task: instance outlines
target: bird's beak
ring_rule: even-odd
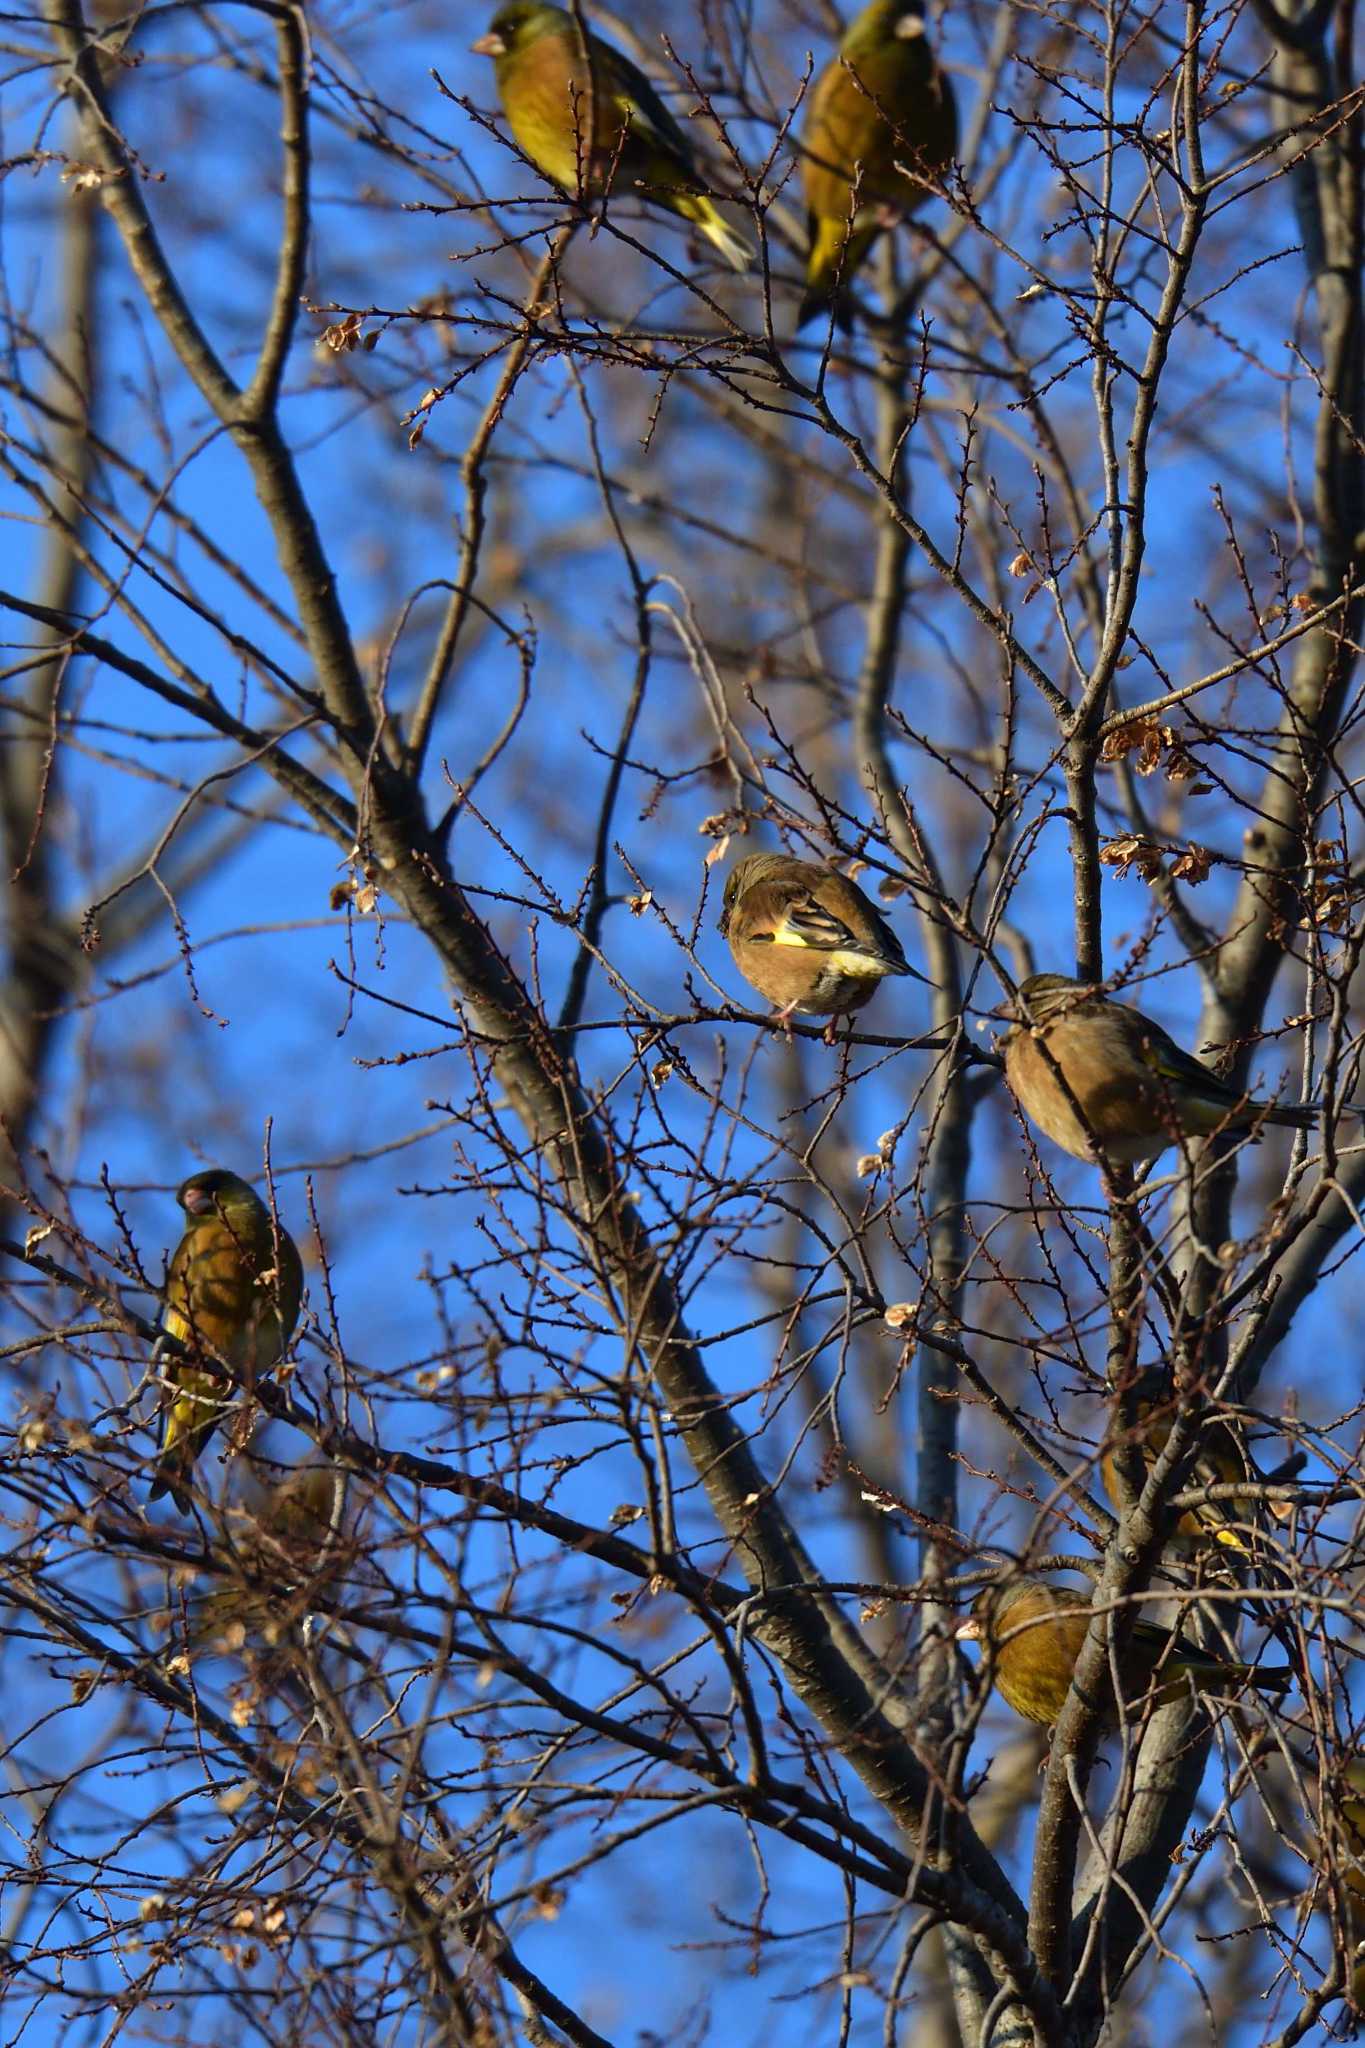
[[[908,40],[924,36],[926,32],[925,22],[922,17],[916,14],[908,13],[900,18],[894,30],[894,38]]]
[[[205,1188],[193,1188],[186,1193],[182,1205],[188,1213],[198,1216],[214,1213],[214,1201],[212,1196]]]
[[[970,1615],[959,1623],[954,1632],[955,1639],[959,1641],[980,1641],[982,1637],[981,1624],[977,1618]]]
[[[481,37],[470,46],[470,53],[495,58],[505,55],[507,46],[501,35],[491,31]]]
[[[728,908],[723,908],[717,922],[717,931],[722,936],[727,936],[730,917],[730,912]]]

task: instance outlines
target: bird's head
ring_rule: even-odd
[[[470,47],[473,53],[501,59],[526,46],[549,27],[554,25],[562,10],[541,0],[508,0],[494,15],[487,32]]]
[[[1008,1581],[992,1581],[978,1592],[968,1613],[954,1629],[955,1640],[987,1643],[993,1640],[1003,1613],[1027,1586],[1025,1580],[1016,1579]]]
[[[1036,1576],[1022,1575],[989,1583],[978,1593],[968,1614],[954,1629],[955,1639],[998,1645],[1001,1638],[1035,1622],[1058,1607],[1069,1607],[1073,1602],[1068,1589],[1057,1587]],[[1087,1604],[1086,1596],[1077,1594],[1073,1604],[1083,1610]]]
[[[201,1171],[189,1177],[177,1192],[177,1201],[190,1217],[240,1214],[261,1208],[260,1199],[248,1183],[230,1171],[216,1168]]]
[[[924,0],[873,0],[856,16],[846,31],[840,45],[841,53],[844,57],[856,56],[892,41],[912,40],[926,35],[926,12]]]
[[[724,888],[721,913],[717,928],[723,937],[727,934],[732,915],[743,894],[756,883],[764,879],[783,864],[784,856],[770,853],[748,855],[736,863],[727,876]]]
[[[1038,1024],[1065,1008],[1074,1005],[1086,996],[1090,985],[1060,974],[1043,973],[1030,976],[1019,985],[1015,1003],[1015,1011],[1021,1022]]]

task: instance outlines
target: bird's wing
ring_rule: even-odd
[[[1192,1470],[1192,1474],[1206,1483],[1221,1484],[1237,1484],[1248,1476],[1247,1460],[1239,1440],[1230,1425],[1221,1422],[1202,1435]],[[1238,1512],[1238,1503],[1218,1503],[1221,1511]]]
[[[251,1249],[226,1221],[217,1216],[198,1220],[180,1241],[168,1270],[161,1320],[165,1330],[186,1344],[206,1346],[240,1371],[251,1368],[263,1316],[273,1311],[273,1297],[263,1291],[248,1256]],[[259,1261],[264,1269],[271,1262],[268,1244]]]
[[[757,923],[768,927],[767,931],[754,932],[752,936],[770,940],[773,944],[832,952],[871,950],[838,913],[819,900],[805,884],[793,882],[758,886],[761,901],[753,905]]]
[[[1141,1059],[1158,1079],[1170,1085],[1194,1089],[1207,1098],[1225,1102],[1230,1108],[1243,1100],[1241,1092],[1231,1087],[1209,1068],[1186,1051],[1158,1025],[1146,1018],[1135,1017],[1134,1041]]]
[[[1131,1643],[1152,1657],[1154,1667],[1158,1665],[1165,1671],[1173,1664],[1188,1666],[1197,1677],[1214,1674],[1227,1668],[1222,1658],[1192,1642],[1182,1635],[1174,1635],[1160,1624],[1139,1619],[1132,1627]]]
[[[638,140],[677,158],[688,168],[694,168],[694,155],[691,144],[649,80],[629,59],[609,45],[599,44],[593,51],[593,64],[602,90],[627,118],[632,135]]]
[[[834,873],[824,878],[812,892],[819,907],[841,922],[850,935],[844,946],[885,962],[893,970],[910,972],[899,938],[873,901],[852,880]]]
[[[875,942],[877,950],[899,966],[909,967],[901,942],[894,929],[871,902],[865,900],[865,907],[871,928],[871,935]]]
[[[199,1247],[197,1229],[191,1228],[185,1231],[171,1258],[162,1298],[161,1325],[167,1332],[181,1342],[188,1342],[192,1334],[191,1320],[193,1311],[193,1265]]]

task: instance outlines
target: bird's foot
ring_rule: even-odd
[[[797,1008],[797,1004],[794,1000],[776,1011],[771,1020],[774,1025],[781,1028],[789,1045],[793,1043],[793,1034],[791,1028],[791,1020]]]

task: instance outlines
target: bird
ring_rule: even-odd
[[[1028,1575],[984,1587],[955,1633],[959,1641],[978,1641],[987,1647],[989,1676],[1006,1703],[1022,1718],[1046,1727],[1059,1720],[1092,1618],[1090,1595]],[[1249,1684],[1263,1692],[1284,1693],[1294,1681],[1289,1666],[1266,1670],[1252,1664],[1227,1662],[1152,1623],[1136,1621],[1120,1660],[1126,1718],[1149,1699],[1157,1705],[1187,1696],[1191,1683],[1198,1692],[1229,1693]],[[1110,1677],[1105,1678],[1103,1713],[1107,1722],[1115,1726],[1121,1716]]]
[[[1007,1083],[1023,1111],[1050,1139],[1073,1157],[1090,1160],[1097,1149],[1113,1164],[1133,1165],[1154,1159],[1180,1136],[1197,1139],[1218,1130],[1242,1131],[1265,1123],[1300,1130],[1312,1129],[1320,1113],[1313,1105],[1276,1105],[1252,1100],[1182,1049],[1162,1027],[1133,1008],[1104,996],[1094,985],[1047,972],[1031,976],[1020,985],[1014,1004],[1015,1021],[1000,1041]]]
[[[1338,1860],[1342,1882],[1360,1898],[1365,1901],[1365,1756],[1355,1755],[1346,1759],[1335,1774],[1336,1783],[1329,1792],[1325,1781],[1323,1789],[1324,1819],[1334,1818],[1338,1825],[1342,1853]]]
[[[570,12],[545,0],[509,0],[495,12],[488,31],[471,46],[473,53],[492,57],[502,105],[516,144],[552,184],[573,197],[638,191],[643,198],[695,225],[737,272],[747,271],[754,253],[750,244],[725,220],[705,190],[706,181],[690,143],[648,79],[622,52],[580,27]]]
[[[247,1512],[233,1511],[242,1527],[219,1557],[220,1569],[194,1616],[193,1638],[231,1649],[240,1648],[249,1636],[275,1646],[314,1605],[319,1590],[330,1587],[354,1551],[344,1524],[346,1474],[325,1463],[307,1463],[289,1472],[268,1490],[261,1489]]]
[[[872,0],[853,20],[813,89],[802,135],[802,174],[808,218],[809,251],[805,287],[796,328],[831,310],[842,329],[853,324],[846,290],[883,226],[896,214],[907,218],[928,196],[926,181],[939,178],[952,162],[957,140],[957,111],[951,84],[936,60],[926,34],[924,0]]]
[[[1365,2009],[1365,1755],[1355,1754],[1335,1763],[1319,1780],[1320,1819],[1302,1850],[1306,1860],[1322,1874],[1331,1873],[1342,1886],[1341,1932],[1346,1953],[1350,1999],[1357,2008]]]
[[[1246,1455],[1233,1427],[1213,1415],[1200,1418],[1195,1456],[1178,1490],[1184,1492],[1203,1486],[1244,1484],[1261,1477]],[[1134,1389],[1132,1409],[1135,1435],[1144,1469],[1149,1472],[1167,1444],[1176,1414],[1177,1398],[1162,1374],[1145,1374]],[[1183,1510],[1175,1524],[1173,1536],[1193,1546],[1213,1541],[1245,1556],[1249,1544],[1234,1524],[1246,1524],[1253,1512],[1252,1503],[1208,1500]],[[1100,1466],[1104,1491],[1117,1508],[1123,1503],[1115,1461],[1122,1428],[1117,1413],[1102,1452]]]
[[[727,876],[718,928],[727,941],[739,972],[762,996],[779,1005],[778,1018],[785,1023],[794,1012],[834,1017],[859,1010],[886,976],[910,975],[923,980],[906,960],[895,931],[860,887],[833,868],[776,853],[759,853],[738,861]]]
[[[192,1355],[168,1359],[165,1373],[176,1389],[163,1409],[161,1442],[150,1500],[169,1492],[179,1512],[190,1513],[189,1477],[234,1391],[224,1378],[196,1368],[192,1354],[206,1355],[249,1384],[273,1368],[282,1356],[299,1317],[303,1272],[295,1243],[253,1189],[235,1173],[214,1167],[190,1175],[175,1196],[187,1219],[184,1233],[169,1263],[160,1326]]]

